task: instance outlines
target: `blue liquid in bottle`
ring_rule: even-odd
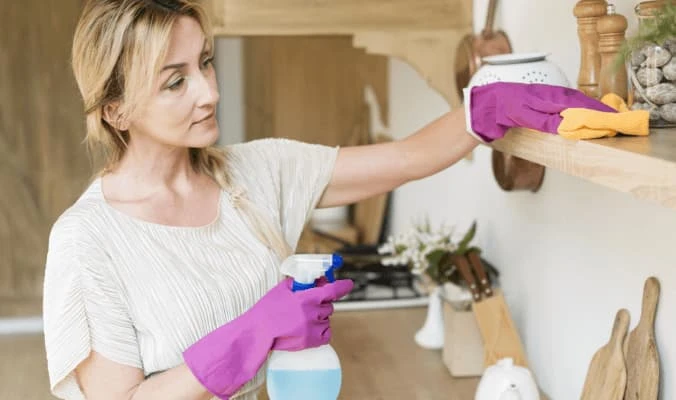
[[[274,351],[269,361],[267,372],[267,387],[268,395],[271,400],[337,400],[340,391],[342,379],[342,374],[339,360],[335,350],[329,345],[329,344],[296,352]]]
[[[312,370],[283,370],[273,370],[268,372],[268,394],[272,399],[279,400],[334,400],[338,398],[342,378],[340,369]]]

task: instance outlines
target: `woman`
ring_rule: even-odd
[[[218,149],[214,145],[219,135],[215,112],[219,97],[213,66],[213,42],[205,12],[195,1],[94,0],[87,2],[74,36],[72,67],[86,108],[87,142],[106,151],[106,168],[52,227],[46,268],[44,299],[45,338],[52,392],[59,398],[116,399],[151,399],[254,398],[263,381],[262,366],[270,349],[299,349],[326,343],[330,337],[328,322],[332,301],[350,292],[349,280],[326,285],[304,296],[288,296],[287,281],[280,282],[278,264],[293,251],[311,209],[349,204],[434,173],[458,161],[479,143],[464,131],[463,113],[449,114],[402,142],[340,149],[286,140],[265,139]],[[286,318],[262,326],[284,311]]]
[[[349,204],[391,190],[404,183],[434,174],[459,160],[480,142],[465,131],[465,116],[462,110],[450,112],[406,139],[390,143],[340,149],[279,139],[259,140],[218,149],[214,145],[219,134],[214,112],[219,98],[213,66],[213,41],[206,15],[198,3],[188,0],[88,0],[75,32],[72,66],[85,106],[88,144],[105,150],[106,167],[51,229],[44,285],[44,317],[47,358],[52,392],[61,399],[181,399],[230,398],[254,399],[263,379],[261,371],[270,349],[294,350],[321,345],[329,341],[332,302],[351,291],[351,281],[343,280],[291,295],[288,280],[280,279],[278,265],[293,251],[311,209]],[[478,119],[472,117],[475,133]]]

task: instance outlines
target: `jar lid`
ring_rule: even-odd
[[[647,1],[643,1],[639,3],[635,6],[635,11],[636,15],[643,17],[654,17],[660,9],[662,9],[666,4],[668,0],[651,0]]]

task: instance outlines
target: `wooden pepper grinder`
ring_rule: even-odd
[[[577,81],[578,89],[590,97],[598,98],[600,93],[599,88],[599,76],[601,64],[601,60],[598,48],[599,35],[597,29],[597,22],[600,17],[606,14],[607,10],[607,4],[605,0],[579,0],[574,8],[574,14],[578,21],[578,36],[580,41],[581,55],[581,63]]]
[[[608,93],[615,93],[627,102],[628,88],[628,81],[627,72],[624,64],[617,62],[617,56],[625,39],[625,33],[628,25],[626,17],[616,13],[614,4],[608,4],[607,14],[599,18],[597,22],[597,30],[599,34],[599,51],[601,59],[600,80],[599,87],[600,91],[599,95],[602,96]]]

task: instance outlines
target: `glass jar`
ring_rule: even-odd
[[[639,32],[632,45],[629,62],[629,72],[633,98],[632,109],[644,109],[650,111],[650,127],[676,127],[676,35],[668,35],[657,40],[650,40],[659,36],[655,34],[655,28],[662,24],[658,21],[667,5],[665,0],[657,0],[655,1],[641,1],[635,8],[635,13],[638,20]]]

